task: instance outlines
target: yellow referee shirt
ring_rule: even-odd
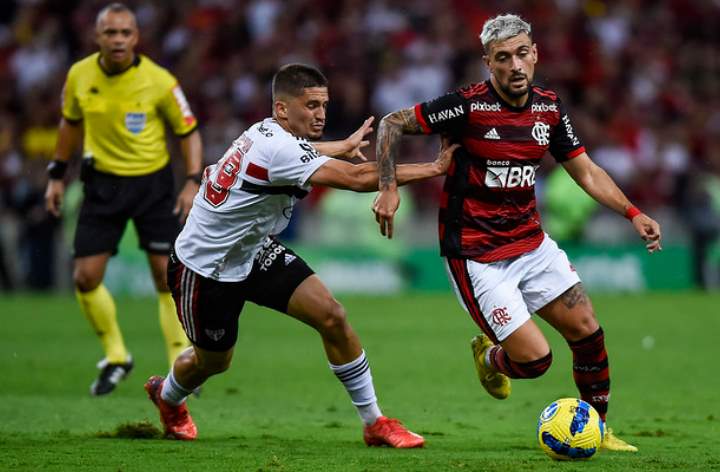
[[[72,123],[84,122],[84,157],[93,157],[96,169],[102,172],[123,176],[146,175],[162,168],[170,161],[165,141],[164,120],[168,123],[175,134],[181,137],[193,133],[198,123],[177,81],[173,75],[143,55],[137,55],[134,64],[119,74],[109,74],[102,69],[99,62],[100,54],[96,53],[75,63],[69,70],[63,92],[62,112],[65,119]]]

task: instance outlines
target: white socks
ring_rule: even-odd
[[[367,359],[364,350],[361,355],[356,359],[346,364],[340,365],[329,364],[330,368],[344,385],[350,396],[353,404],[357,409],[360,416],[366,425],[373,424],[382,414],[378,406],[371,374]]]
[[[172,367],[163,384],[161,392],[161,397],[163,401],[172,405],[177,406],[183,403],[188,396],[193,392],[183,387],[175,380]]]

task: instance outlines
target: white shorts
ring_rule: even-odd
[[[451,283],[461,304],[485,333],[496,343],[501,342],[528,320],[530,315],[557,298],[568,289],[578,283],[580,279],[565,252],[546,234],[539,248],[515,258],[489,263],[481,263],[466,259],[446,259],[446,265]]]

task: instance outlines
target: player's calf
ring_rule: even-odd
[[[492,346],[487,355],[487,360],[492,368],[510,378],[525,379],[537,378],[544,374],[549,368],[552,362],[552,351],[542,357],[528,362],[517,362],[512,360],[504,349],[500,346]]]
[[[608,408],[608,403],[610,392],[610,377],[608,357],[604,342],[604,334],[602,328],[598,328],[594,333],[577,341],[568,341],[569,346],[573,353],[573,377],[583,400],[591,404],[598,412],[602,420],[605,421]]]

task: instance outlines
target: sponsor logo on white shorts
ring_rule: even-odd
[[[499,326],[504,326],[508,324],[512,319],[511,315],[507,311],[507,307],[496,307],[491,313],[493,323]]]

